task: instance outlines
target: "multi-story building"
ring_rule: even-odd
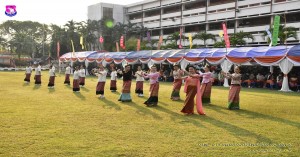
[[[146,0],[144,1],[124,6],[124,22],[129,21],[136,24],[144,26],[151,30],[152,38],[158,39],[161,34],[165,38],[169,35],[180,30],[180,27],[183,27],[184,33],[189,33],[194,34],[201,31],[217,35],[222,30],[221,23],[226,22],[229,35],[240,31],[253,33],[254,38],[253,42],[251,39],[247,40],[248,45],[267,45],[267,41],[263,34],[267,28],[271,28],[273,23],[274,15],[281,15],[281,24],[298,28],[297,33],[300,39],[300,0]],[[295,44],[299,43],[299,39],[288,38],[287,43],[290,44]],[[208,40],[206,44],[211,45],[215,42]],[[196,44],[203,44],[203,41],[199,41],[195,40]],[[218,38],[218,42],[222,39]],[[184,43],[188,44],[187,41]]]

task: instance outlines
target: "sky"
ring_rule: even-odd
[[[7,20],[15,20],[24,21],[29,20],[47,24],[56,24],[62,26],[68,21],[73,20],[77,22],[83,21],[87,20],[87,6],[102,2],[109,3],[119,4],[124,5],[142,1],[143,0],[0,0],[0,24]],[[9,17],[5,15],[5,11],[6,5],[16,5],[17,15],[13,17]]]

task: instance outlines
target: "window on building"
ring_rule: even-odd
[[[111,8],[103,7],[103,16],[104,18],[108,18],[113,19],[113,8]]]
[[[158,10],[153,10],[145,12],[145,17],[149,17],[153,16],[160,15],[161,11],[160,9],[156,9]]]
[[[239,27],[250,27],[257,26],[266,25],[270,24],[270,16],[265,16],[267,17],[263,17],[251,18],[247,19],[239,20]]]
[[[285,0],[274,0],[274,3],[283,2],[287,1]]]
[[[169,28],[163,29],[163,33],[164,35],[168,35],[174,33],[175,32],[179,32],[179,28],[177,27],[175,28]]]
[[[169,8],[164,8],[163,13],[168,14],[168,13],[179,12],[181,11],[181,5],[176,5],[178,6],[167,7]]]
[[[216,23],[210,23],[209,26],[209,30],[218,30],[222,29],[222,24],[221,26],[222,22],[218,22]]]
[[[209,6],[221,5],[227,3],[235,2],[235,0],[210,0],[210,2]]]
[[[142,13],[137,13],[139,14],[133,14],[129,15],[129,20],[139,19],[142,18]]]
[[[286,22],[289,23],[296,22],[300,22],[300,13],[299,12],[297,13],[287,14],[285,15],[286,19]],[[284,15],[281,16],[284,17]],[[282,19],[283,21],[285,20],[283,19]]]
[[[195,25],[191,26],[185,26],[185,32],[198,32],[205,31],[205,27],[206,29],[205,25]]]
[[[160,30],[158,29],[156,30],[151,30],[152,37],[153,36],[159,36],[160,34]]]
[[[184,10],[188,10],[200,8],[206,7],[206,1],[195,1],[197,2],[187,3],[185,5]]]

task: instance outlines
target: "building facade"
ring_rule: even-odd
[[[96,4],[93,5],[89,6],[88,7],[88,19],[91,20],[100,20],[104,18],[107,18],[114,19],[115,22],[119,22],[123,23],[124,21],[124,6],[122,5],[113,4],[105,3],[100,3]]]
[[[267,39],[263,35],[267,27],[268,28],[272,28],[274,15],[281,15],[281,24],[288,26],[296,27],[297,29],[298,38],[300,38],[300,0],[146,0],[144,1],[124,6],[124,22],[129,21],[132,23],[145,26],[151,31],[151,35],[153,39],[159,39],[159,35],[163,35],[165,40],[169,34],[179,31],[182,26],[185,34],[189,33],[194,34],[201,31],[217,35],[217,41],[221,41],[217,34],[222,30],[221,23],[226,22],[229,35],[241,31],[250,33],[254,36],[254,40],[246,39],[247,45],[252,46],[267,45]],[[299,39],[288,38],[287,44],[299,44]],[[210,46],[214,45],[214,41],[209,40],[205,43]],[[203,41],[194,40],[194,44],[203,44]],[[189,45],[186,40],[184,44]]]

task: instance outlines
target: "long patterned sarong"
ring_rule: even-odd
[[[79,82],[79,80],[77,79],[73,79],[73,91],[80,91]]]
[[[143,83],[145,82],[141,81],[136,81],[136,86],[135,93],[139,94],[143,94]]]
[[[180,91],[182,84],[182,79],[175,79],[173,83],[173,90],[171,95],[171,99],[174,100],[179,100],[180,98]]]
[[[49,80],[48,87],[53,87],[54,86],[55,76],[50,76]]]
[[[24,81],[29,82],[30,82],[30,80],[31,74],[29,73],[30,74],[26,74]]]
[[[85,84],[85,77],[80,77],[80,83],[78,83],[82,86],[86,85]]]
[[[41,84],[41,75],[35,75],[34,80],[35,78],[35,84]]]
[[[239,109],[239,95],[241,88],[241,86],[237,85],[231,85],[230,87],[228,101],[228,109]]]
[[[159,85],[159,83],[157,82],[155,83],[150,85],[150,96],[147,101],[144,102],[144,104],[149,105],[157,105],[158,101]]]
[[[129,81],[123,81],[123,84],[122,93],[119,99],[119,101],[125,102],[129,102],[132,101],[130,93],[131,85],[131,80],[127,80]]]
[[[200,89],[200,83],[198,80],[197,85],[198,86],[188,86],[189,77],[186,81],[184,88],[184,92],[186,93],[186,99],[184,103],[185,106],[184,107],[181,111],[181,112],[189,114],[193,114],[194,110],[194,98],[196,94],[196,103],[197,113],[201,115],[205,115],[202,105],[202,97]]]
[[[206,83],[202,83],[201,85],[201,89],[200,89],[202,96],[202,103],[210,103],[211,101],[210,102],[211,93],[212,83],[210,82]]]
[[[102,94],[103,96],[104,92],[105,82],[98,82],[96,89],[96,95]]]
[[[65,84],[71,85],[70,84],[70,74],[66,74],[65,77],[64,85]]]
[[[117,81],[115,80],[111,80],[110,83],[110,90],[112,91],[116,91],[117,89],[117,84],[116,86]]]

